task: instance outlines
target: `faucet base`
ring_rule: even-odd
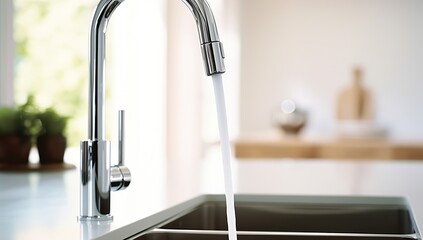
[[[80,189],[80,203],[81,201],[79,219],[84,220],[111,220],[110,209],[110,192],[111,188],[110,179],[110,142],[102,140],[89,140],[81,142],[81,153],[80,176],[81,180]]]
[[[111,221],[113,220],[113,216],[111,215],[104,215],[102,216],[78,216],[77,218],[78,222],[97,221]]]

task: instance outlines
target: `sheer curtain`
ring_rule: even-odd
[[[116,195],[116,202],[124,202],[130,192],[138,192],[139,203],[149,207],[146,211],[162,206],[165,192],[165,171],[166,107],[166,5],[165,0],[145,1],[127,0],[122,3],[114,13],[108,27],[108,45],[106,62],[107,66],[107,78],[106,91],[111,99],[106,108],[108,136],[112,141],[112,160],[117,158],[117,112],[120,108],[125,110],[125,149],[126,165],[130,168],[132,175],[131,188]],[[130,206],[116,206],[116,208],[124,208]]]
[[[202,60],[195,21],[191,13],[181,1],[168,0],[167,13],[168,35],[167,50],[168,54],[167,59],[167,131],[166,148],[167,170],[167,184],[168,202],[175,203],[198,194],[200,183],[200,172],[202,142],[201,135],[201,110],[202,105],[201,92],[202,81],[206,78],[203,72]]]

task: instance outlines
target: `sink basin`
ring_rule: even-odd
[[[407,209],[403,206],[394,205],[390,206],[351,204],[295,204],[273,203],[256,203],[238,203],[236,207],[237,225],[237,231],[307,232],[365,233],[392,234],[408,234],[413,233],[413,226]],[[222,230],[226,230],[227,226],[225,204],[220,202],[210,202],[201,205],[195,209],[171,222],[160,227],[167,229]]]
[[[291,239],[295,240],[308,239],[373,239],[421,239],[420,235],[409,207],[405,199],[398,197],[347,197],[325,196],[284,196],[262,195],[236,195],[235,199],[238,239],[243,240],[280,240]],[[203,195],[128,226],[105,235],[101,239],[174,240],[213,240],[228,239],[225,203],[223,195]]]

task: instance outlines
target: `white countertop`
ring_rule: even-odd
[[[141,207],[149,204],[137,204],[131,199],[125,200],[126,204],[134,207],[129,209],[119,208],[113,204],[115,216],[114,221],[108,224],[94,225],[82,225],[76,221],[79,210],[79,191],[78,178],[79,172],[76,170],[68,170],[61,172],[39,173],[0,173],[0,210],[1,214],[0,221],[0,239],[88,239],[95,236],[130,223],[147,216],[162,209],[157,209],[158,206],[148,206],[148,210]],[[118,201],[117,193],[112,193],[112,200]]]
[[[71,162],[78,168],[61,171],[25,172],[0,172],[0,239],[20,240],[31,239],[90,239],[126,225],[153,214],[172,205],[170,201],[166,202],[164,192],[164,182],[156,179],[162,179],[163,173],[155,170],[159,167],[141,163],[142,167],[130,165],[132,174],[132,181],[129,190],[111,193],[111,212],[114,218],[112,222],[104,222],[98,224],[85,223],[81,224],[76,220],[79,213],[79,183],[78,148],[66,159],[78,159]]]
[[[25,239],[86,239],[97,236],[136,221],[175,204],[171,199],[175,199],[166,189],[165,182],[150,182],[138,176],[147,173],[138,173],[135,168],[133,181],[128,189],[122,192],[112,193],[112,212],[115,221],[107,224],[88,224],[82,225],[76,221],[79,205],[79,171],[75,169],[61,172],[29,173],[10,173],[0,172],[0,239],[20,240]],[[302,194],[335,195],[370,195],[405,196],[409,201],[421,229],[423,229],[423,161],[342,161],[318,160],[268,160],[259,161],[249,160],[236,160],[233,165],[235,184],[235,192],[242,193]],[[223,185],[220,176],[220,160],[203,160],[199,193],[222,193]],[[193,196],[188,194],[181,199],[188,199]],[[151,178],[147,174],[146,179]]]

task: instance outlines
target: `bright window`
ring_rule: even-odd
[[[98,0],[14,0],[15,13],[14,18],[14,40],[16,44],[16,58],[14,83],[15,103],[23,103],[29,94],[34,94],[37,103],[42,108],[53,105],[60,113],[71,116],[67,133],[69,145],[66,161],[78,164],[78,150],[79,142],[87,138],[88,90],[88,35],[92,13]],[[148,160],[159,164],[164,157],[164,137],[165,127],[164,96],[166,36],[165,31],[165,6],[162,1],[125,1],[114,13],[107,29],[106,90],[106,138],[112,141],[112,161],[115,162],[117,155],[116,143],[117,109],[126,109],[126,139],[127,143],[126,154],[129,166],[140,165],[148,165]],[[164,170],[164,167],[156,167]]]
[[[68,127],[68,136],[70,145],[78,145],[81,137],[86,135],[86,104],[88,67],[87,60],[87,37],[89,21],[95,0],[14,0],[15,13],[14,18],[14,36],[16,53],[15,58],[14,99],[16,103],[24,103],[28,95],[33,94],[38,105],[43,108],[53,106],[61,113],[72,117]]]

